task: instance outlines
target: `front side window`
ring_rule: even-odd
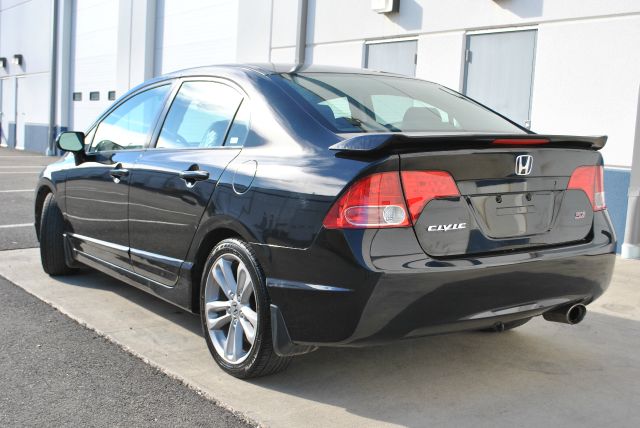
[[[391,76],[367,74],[331,73],[310,73],[283,74],[279,77],[299,95],[323,118],[326,125],[335,132],[351,133],[374,132],[475,132],[498,133],[524,133],[525,131],[484,107],[456,92],[434,83],[413,79]]]
[[[113,111],[98,125],[89,152],[144,149],[151,130],[155,125],[158,116],[163,106],[171,85],[163,85],[138,93],[124,102]]]
[[[205,81],[184,82],[171,106],[163,125],[155,148],[207,148],[224,146],[225,136],[242,100],[242,96],[234,89],[221,83]],[[236,138],[234,145],[238,145],[238,138]]]

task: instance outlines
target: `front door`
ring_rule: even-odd
[[[170,89],[170,84],[165,84],[138,93],[127,99],[106,116],[87,136],[87,161],[68,171],[66,186],[66,216],[71,229],[69,235],[75,249],[90,257],[120,267],[131,269],[129,253],[128,197],[131,171],[147,144],[160,112],[163,107]]]
[[[131,255],[132,264],[135,272],[165,285],[173,285],[176,281],[196,230],[222,173],[231,160],[239,154],[246,131],[248,105],[239,91],[217,81],[188,81],[183,83],[173,101],[159,133],[155,147],[145,151],[137,162],[131,178],[129,214]]]
[[[531,99],[533,79],[536,41],[536,30],[529,30],[473,35],[468,36],[467,43],[464,93],[468,96],[487,106],[522,126],[530,128]]]

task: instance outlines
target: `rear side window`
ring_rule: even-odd
[[[250,112],[247,100],[243,100],[241,105],[237,112],[226,138],[224,146],[239,147],[243,146],[249,132],[249,120]]]
[[[159,114],[164,105],[167,96],[171,85],[162,85],[137,94],[128,99],[105,117],[98,125],[89,150],[91,152],[141,149],[145,147],[151,130],[155,125]]]
[[[242,100],[242,96],[234,89],[221,83],[205,81],[183,83],[171,106],[163,125],[155,148],[207,148],[223,146],[228,130]]]
[[[391,76],[362,74],[338,73],[315,73],[283,74],[279,77],[301,96],[323,120],[328,127],[336,132],[480,132],[503,133],[525,133],[525,131],[495,113],[458,93],[442,86],[421,80]]]

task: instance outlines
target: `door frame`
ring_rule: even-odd
[[[26,77],[23,75],[16,75],[14,81],[15,81],[14,92],[14,111],[15,115],[14,120],[15,123],[14,128],[14,144],[13,149],[19,149],[18,146],[19,128],[18,124],[19,114],[18,108],[19,104],[19,79]],[[20,150],[24,150],[26,141],[23,141],[23,144]],[[25,123],[23,120],[23,129]],[[24,128],[23,131],[24,134]]]
[[[533,47],[531,79],[529,96],[528,117],[528,126],[524,126],[529,130],[531,126],[532,107],[535,79],[535,69],[537,53],[537,39],[538,25],[526,25],[524,26],[495,28],[478,30],[470,30],[465,32],[464,37],[464,42],[461,57],[462,62],[461,73],[460,92],[466,96],[467,92],[467,81],[470,61],[467,61],[467,53],[469,50],[471,37],[478,35],[485,35],[505,33],[511,33],[529,31],[535,31],[536,35]]]
[[[365,40],[362,46],[362,55],[361,68],[367,68],[368,60],[368,46],[370,45],[392,43],[414,41],[416,42],[416,59],[415,57],[416,73],[417,71],[417,57],[419,50],[419,36],[415,35],[411,36],[394,37],[375,39]]]
[[[17,124],[18,114],[18,79],[22,77],[22,75],[10,75],[0,78],[0,114],[0,132],[5,133],[7,146],[6,147],[15,149],[17,145],[18,128]],[[3,111],[3,100],[6,93],[5,83],[13,84],[13,117],[11,118],[6,117],[6,112]],[[11,130],[9,123],[12,121],[14,125],[13,130],[13,135],[8,134]],[[2,129],[2,123],[3,117],[7,125],[7,129]],[[11,141],[13,141],[13,146],[9,146]]]
[[[2,146],[2,142],[3,128],[2,123],[4,114],[3,107],[3,99],[4,81],[9,79],[7,78],[0,78],[0,146]],[[7,141],[7,147],[8,145],[8,139]]]

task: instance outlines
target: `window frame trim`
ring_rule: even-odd
[[[236,108],[225,132],[223,143],[225,143],[229,132],[241,107],[248,102],[249,104],[249,111],[248,130],[250,130],[251,118],[251,102],[250,98],[244,89],[231,79],[224,78],[216,76],[187,76],[176,79],[168,101],[165,106],[157,122],[149,143],[145,150],[162,151],[179,151],[202,150],[218,150],[241,149],[245,146],[227,146],[225,145],[213,147],[183,147],[177,148],[165,147],[157,148],[157,143],[161,132],[169,112],[183,84],[193,82],[211,82],[221,84],[237,91],[241,97],[240,102]]]
[[[159,113],[154,120],[155,124],[149,128],[152,132],[157,125],[157,122],[166,108],[167,102],[174,90],[175,78],[166,78],[141,87],[136,90],[124,95],[123,97],[115,102],[95,120],[85,133],[86,136],[95,130],[97,134],[97,129],[104,120],[114,111],[132,98],[144,92],[163,86],[169,86],[169,90],[164,100],[163,105]],[[90,151],[95,136],[95,132],[91,142],[85,141],[85,152],[89,155],[94,155],[100,153],[117,153],[129,151],[144,151],[149,147],[153,133],[148,131],[145,143],[143,147],[129,150],[125,149],[119,150]]]

